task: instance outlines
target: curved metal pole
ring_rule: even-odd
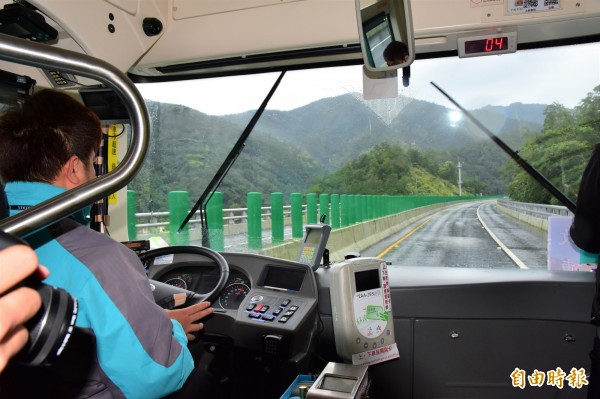
[[[131,181],[141,166],[148,147],[149,137],[149,117],[143,98],[131,80],[122,72],[107,62],[82,54],[0,34],[0,59],[35,67],[58,70],[94,79],[103,83],[110,87],[120,96],[129,113],[132,127],[132,141],[122,162],[111,172],[11,217],[0,221],[0,229],[19,236],[24,236],[55,221],[68,216],[85,206],[111,194],[124,186]]]

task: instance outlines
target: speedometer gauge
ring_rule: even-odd
[[[180,288],[185,289],[187,289],[187,285],[186,281],[181,278],[172,278],[164,282],[167,284]]]
[[[249,293],[250,289],[246,284],[240,283],[234,283],[226,287],[220,297],[219,302],[222,308],[227,309],[238,309],[240,305],[243,301],[248,293]]]

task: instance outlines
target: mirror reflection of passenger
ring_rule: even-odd
[[[408,61],[409,53],[408,47],[405,43],[398,41],[393,41],[388,44],[383,53],[384,60],[385,60],[388,66],[400,65]]]
[[[197,383],[195,378],[186,379],[194,369],[194,361],[187,345],[192,333],[201,329],[203,324],[194,323],[214,312],[209,303],[205,302],[168,313],[155,303],[144,268],[136,254],[118,242],[87,227],[90,207],[86,207],[72,215],[28,236],[27,240],[35,251],[41,263],[47,266],[51,273],[46,283],[63,288],[78,299],[77,327],[64,352],[50,369],[28,371],[26,377],[36,383],[8,384],[19,391],[19,397],[104,398],[158,398]],[[31,96],[20,106],[9,110],[0,117],[0,176],[5,184],[9,208],[14,213],[40,203],[81,185],[95,178],[93,160],[101,139],[101,123],[93,112],[65,93],[52,90],[42,90]],[[23,392],[32,389],[35,393]]]

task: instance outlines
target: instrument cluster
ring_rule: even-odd
[[[190,290],[200,294],[206,293],[213,289],[217,283],[219,276],[217,269],[209,269],[194,267],[184,267],[169,272],[160,277],[159,281],[184,289]],[[229,310],[236,310],[244,300],[251,288],[251,284],[249,278],[239,271],[231,269],[229,278],[223,290],[213,305],[214,307]]]

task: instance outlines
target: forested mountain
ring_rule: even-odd
[[[290,111],[265,111],[256,127],[258,131],[305,148],[316,159],[328,168],[337,169],[363,152],[382,142],[411,146],[421,150],[433,149],[438,150],[453,149],[488,140],[486,135],[471,123],[463,122],[453,127],[449,125],[448,116],[450,109],[433,103],[399,96],[396,102],[403,104],[389,125],[383,121],[390,115],[381,116],[354,95],[347,94],[336,97],[323,99]],[[517,147],[521,144],[518,133],[522,133],[523,129],[540,132],[542,126],[545,105],[519,104],[502,107],[486,107],[473,111],[474,115],[506,142]],[[241,114],[228,116],[228,120],[240,122],[249,120],[254,111]],[[525,122],[510,117],[526,114]],[[387,108],[393,108],[388,101]]]
[[[168,206],[167,192],[181,190],[189,192],[191,201],[195,202],[200,196],[226,158],[245,127],[238,123],[233,123],[222,117],[208,115],[184,106],[152,102],[148,102],[148,108],[152,121],[150,147],[142,168],[134,180],[130,183],[129,188],[138,192],[138,211],[149,211],[166,210]],[[237,161],[219,188],[223,192],[226,206],[244,206],[246,193],[250,191],[269,192],[275,187],[282,191],[287,192],[310,186],[313,176],[324,174],[324,169],[305,151],[273,138],[259,135],[252,135]]]
[[[522,157],[528,160],[530,164],[551,182],[556,187],[575,202],[582,174],[589,158],[593,147],[600,142],[600,86],[596,86],[580,103],[573,111],[559,104],[552,104],[546,108],[542,134],[531,136],[523,145],[519,152]],[[507,192],[512,199],[528,202],[558,204],[557,200],[551,196],[546,190],[541,189],[538,183],[513,163],[506,163],[503,169],[505,176],[510,177]]]
[[[362,154],[357,158],[331,174],[319,180],[309,190],[313,192],[359,194],[366,193],[373,195],[417,195],[421,194],[450,196],[458,194],[457,182],[452,180],[454,176],[454,169],[447,164],[437,165],[418,151],[414,149],[406,149],[399,145],[392,145],[382,142],[369,151]],[[463,190],[464,195],[472,194],[467,190]]]
[[[498,172],[507,158],[487,136],[465,119],[452,124],[448,120],[450,109],[433,103],[401,97],[397,99],[398,107],[379,107],[372,101],[368,106],[355,95],[347,94],[336,97],[326,98],[290,111],[265,111],[235,163],[219,188],[224,194],[225,207],[245,206],[246,192],[306,192],[310,189],[325,189],[328,176],[382,143],[404,153],[410,162],[408,175],[398,175],[408,193],[427,193],[425,187],[415,188],[411,181],[419,182],[419,173],[437,176],[456,186],[458,161],[463,165],[463,190],[486,195],[504,194],[510,177],[500,177]],[[152,135],[150,149],[142,170],[129,187],[139,192],[138,211],[167,209],[167,191],[188,190],[191,203],[198,198],[224,160],[251,118],[253,111],[235,115],[213,116],[179,105],[149,102],[148,107],[152,121]],[[544,105],[514,104],[507,107],[485,107],[473,112],[480,120],[513,148],[519,148],[526,137],[539,135],[544,119]],[[518,113],[521,120],[510,119]],[[365,195],[375,191],[374,184]]]
[[[327,170],[332,171],[342,166],[362,152],[371,148],[381,141],[399,142],[399,138],[393,138],[389,127],[371,110],[350,94],[322,99],[291,111],[265,111],[256,127],[257,134],[264,134],[306,149],[312,157],[324,166]],[[249,120],[252,111],[243,114],[228,116],[229,120],[236,121]]]

